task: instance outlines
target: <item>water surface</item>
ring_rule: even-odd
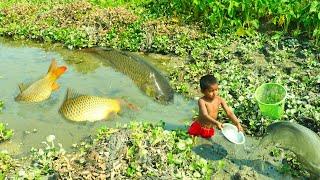
[[[140,121],[157,122],[161,120],[166,122],[168,129],[183,127],[184,121],[192,118],[192,111],[196,106],[195,101],[188,101],[181,96],[176,94],[174,98],[174,103],[169,105],[163,105],[156,102],[142,92],[133,82],[130,78],[115,70],[102,64],[100,60],[82,51],[72,51],[65,49],[58,45],[48,44],[36,44],[25,41],[14,41],[0,38],[0,99],[5,102],[5,108],[0,115],[0,122],[8,123],[9,127],[14,129],[15,134],[10,142],[0,143],[0,150],[6,149],[17,154],[28,152],[31,147],[42,147],[41,141],[45,141],[47,136],[52,134],[56,136],[56,141],[62,144],[65,149],[70,149],[71,145],[78,142],[83,138],[87,136],[95,133],[97,128],[103,126],[112,127],[132,121]],[[133,103],[141,109],[136,112],[124,108],[120,115],[106,120],[96,122],[78,123],[69,121],[64,118],[57,112],[65,97],[67,88],[71,88],[80,93],[115,98],[122,97]],[[19,92],[18,84],[22,82],[26,83],[35,81],[46,73],[50,64],[52,58],[56,59],[59,65],[66,65],[69,69],[57,81],[61,87],[58,91],[54,92],[49,99],[43,102],[35,104],[21,103],[15,102],[14,98]]]

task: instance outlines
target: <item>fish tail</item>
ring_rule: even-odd
[[[59,68],[55,59],[52,59],[50,66],[48,70],[48,75],[54,79],[58,79],[67,69],[67,67],[65,66],[60,66]]]

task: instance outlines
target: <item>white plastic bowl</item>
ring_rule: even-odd
[[[245,137],[242,131],[238,132],[238,131],[237,127],[232,124],[228,123],[224,123],[223,125],[222,134],[231,142],[237,144],[243,144],[245,141]]]

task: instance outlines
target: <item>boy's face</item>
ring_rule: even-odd
[[[213,84],[212,84],[209,86],[210,87],[206,89],[201,92],[205,95],[204,96],[210,99],[212,99],[216,96],[218,96],[218,90],[219,88],[217,83]]]

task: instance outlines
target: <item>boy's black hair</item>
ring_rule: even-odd
[[[217,80],[213,75],[209,74],[207,75],[206,75],[202,77],[201,77],[200,81],[200,85],[201,91],[208,89],[210,86],[210,85],[218,83],[217,82]]]

